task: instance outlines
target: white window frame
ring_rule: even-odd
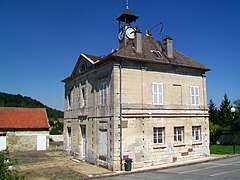
[[[192,140],[195,141],[201,141],[201,126],[192,126]]]
[[[198,106],[200,103],[199,86],[190,86],[190,91],[191,101],[191,105],[196,106]]]
[[[107,83],[106,82],[102,82],[101,84],[100,82],[100,103],[103,107],[104,106],[107,104]]]
[[[153,140],[154,144],[164,144],[165,142],[165,127],[153,127]]]
[[[183,143],[184,141],[184,127],[182,126],[180,127],[174,127],[174,143]]]
[[[157,83],[153,82],[152,85],[152,90],[153,100],[153,104],[158,105],[163,105],[163,83]]]

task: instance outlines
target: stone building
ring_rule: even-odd
[[[78,158],[92,163],[101,165],[113,170],[122,170],[123,163],[126,158],[131,158],[133,168],[149,166],[193,159],[209,156],[209,126],[206,87],[206,72],[210,70],[203,65],[173,48],[173,39],[167,36],[162,42],[152,36],[150,32],[143,36],[138,28],[131,26],[139,18],[127,7],[123,14],[117,18],[119,25],[119,48],[111,53],[103,57],[85,54],[81,54],[70,76],[63,80],[65,84],[64,136],[64,150],[74,155]]]
[[[0,107],[0,151],[7,149],[12,152],[15,151],[46,150],[49,146],[49,142],[48,138],[49,132],[49,127],[48,120],[45,108],[26,108],[4,107]]]

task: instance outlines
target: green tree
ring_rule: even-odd
[[[220,136],[223,132],[223,128],[217,124],[213,124],[212,122],[209,123],[210,135],[210,144],[217,144],[217,140],[218,141]]]
[[[218,116],[219,112],[219,111],[212,99],[211,98],[208,105],[209,109],[209,121],[214,124],[218,124],[219,122],[219,114]]]
[[[240,99],[238,99],[233,102],[233,103],[237,111],[234,113],[235,123],[235,130],[240,131]]]
[[[219,125],[224,127],[224,129],[229,130],[231,129],[231,122],[232,124],[231,118],[232,120],[231,114],[231,110],[230,112],[231,107],[231,103],[229,99],[228,98],[227,94],[225,93],[219,109],[220,110],[219,113],[219,123],[218,123]]]

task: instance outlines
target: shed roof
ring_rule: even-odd
[[[0,129],[48,129],[49,127],[47,115],[46,110],[45,108],[25,108],[7,107],[0,107]]]

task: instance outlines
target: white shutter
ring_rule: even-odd
[[[100,130],[99,133],[99,142],[100,146],[99,155],[102,156],[107,156],[107,130]]]
[[[162,105],[163,103],[163,84],[161,83],[153,83],[152,86],[153,100],[153,104],[155,104]]]
[[[191,101],[191,105],[199,105],[199,87],[197,86],[190,86],[190,91]]]

